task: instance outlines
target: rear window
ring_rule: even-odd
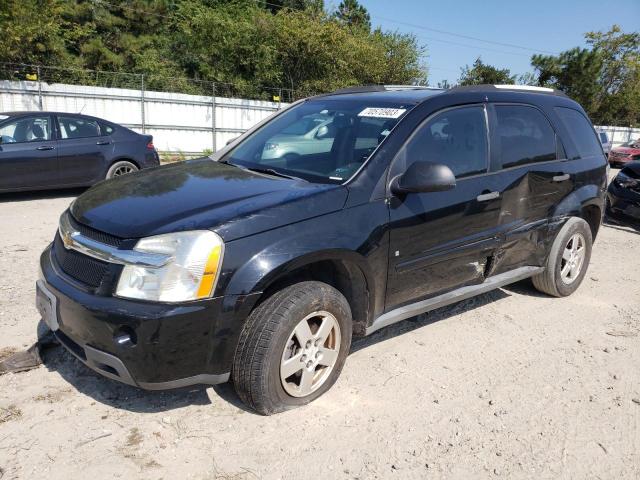
[[[608,141],[607,134],[604,132],[600,132],[599,134],[601,142],[602,143],[608,143]]]
[[[599,155],[603,155],[602,147],[596,136],[590,123],[583,114],[570,108],[562,107],[555,107],[554,109],[567,131],[577,150],[580,157],[586,157]]]
[[[499,138],[499,149],[502,168],[507,168],[537,162],[556,160],[556,144],[555,133],[549,122],[543,114],[534,107],[514,105],[496,105],[497,125],[497,134]]]

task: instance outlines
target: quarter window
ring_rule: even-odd
[[[602,147],[598,140],[590,123],[583,114],[576,110],[564,107],[556,107],[555,111],[563,125],[567,129],[568,133],[576,148],[580,157],[586,157],[599,155],[603,155]]]
[[[446,111],[436,116],[420,127],[400,153],[399,161],[405,161],[404,170],[412,163],[419,161],[443,164],[449,166],[457,178],[487,172],[488,150],[486,126],[484,108],[479,107],[465,107]]]
[[[555,133],[549,122],[540,111],[533,107],[514,105],[498,105],[495,107],[497,122],[496,132],[499,146],[498,152],[502,168],[507,168],[530,163],[555,160],[557,147]]]
[[[0,137],[3,144],[14,143],[18,143],[46,141],[51,139],[51,126],[49,116],[43,117],[21,117],[0,127]]]
[[[103,135],[110,135],[114,132],[114,128],[109,125],[102,123],[100,123],[100,128],[102,136]]]
[[[99,128],[97,122],[86,119],[60,116],[58,118],[60,126],[62,139],[68,139],[92,137],[99,136]]]

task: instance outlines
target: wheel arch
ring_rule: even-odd
[[[141,168],[139,162],[129,156],[118,156],[120,157],[113,158],[108,162],[107,171],[116,163],[121,161],[125,161],[129,162],[133,164],[139,169]]]
[[[250,307],[251,311],[274,293],[288,286],[302,281],[315,280],[328,284],[344,295],[352,311],[353,329],[354,335],[364,335],[372,316],[372,295],[375,290],[373,286],[373,275],[370,271],[365,259],[355,252],[339,250],[329,250],[305,255],[290,260],[278,266],[259,278],[251,288],[251,293],[261,293],[255,296],[254,302]]]

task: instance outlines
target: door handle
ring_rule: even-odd
[[[36,150],[43,151],[49,150],[53,150],[55,148],[52,146],[40,146],[36,148]]]
[[[570,177],[570,175],[565,173],[566,174],[557,175],[552,177],[553,182],[560,182],[568,180]]]
[[[96,145],[107,145],[111,143],[110,141],[98,141],[97,140]]]
[[[481,202],[495,199],[499,198],[500,194],[498,191],[492,191],[494,192],[485,193],[478,195],[476,199],[479,202]]]

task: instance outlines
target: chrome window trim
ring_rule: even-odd
[[[168,263],[171,259],[171,255],[166,255],[128,250],[122,250],[115,247],[98,242],[83,235],[72,227],[68,217],[69,213],[65,212],[60,218],[59,229],[59,233],[64,246],[67,250],[74,250],[93,258],[109,263],[123,265],[129,265],[145,267],[158,268]]]

